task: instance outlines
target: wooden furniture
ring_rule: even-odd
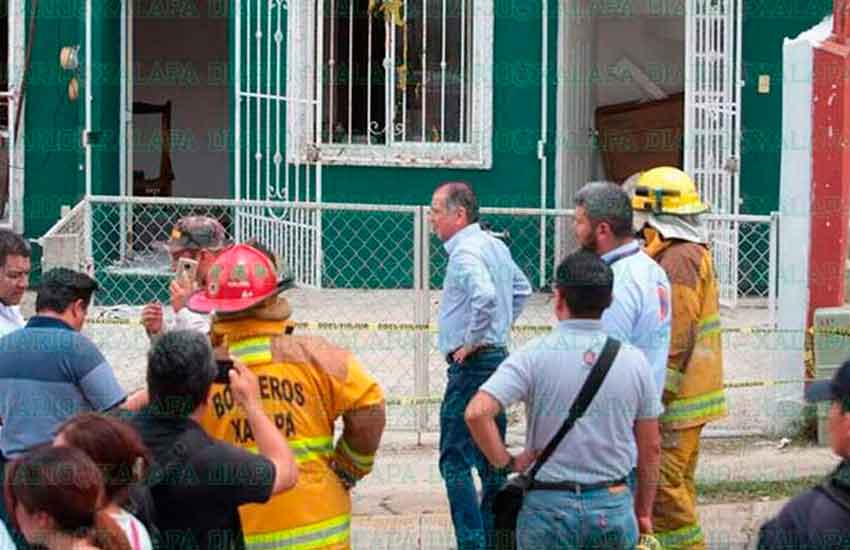
[[[635,102],[601,107],[596,110],[595,119],[601,153],[606,176],[609,180],[621,183],[634,173],[660,166],[670,166],[682,168],[684,112],[684,94],[675,94],[666,99],[644,102]]]
[[[143,170],[133,170],[133,195],[146,197],[157,196],[171,196],[174,176],[171,158],[171,100],[163,104],[157,104],[138,102],[133,102],[133,115],[146,115],[157,114],[161,116],[161,140],[162,144],[159,173],[158,177],[146,178]]]

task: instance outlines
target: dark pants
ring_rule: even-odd
[[[462,364],[451,363],[448,372],[448,380],[440,415],[440,472],[445,482],[458,550],[484,550],[493,545],[488,543],[488,537],[492,537],[493,529],[492,501],[496,493],[506,480],[506,475],[493,469],[473,441],[467,427],[464,417],[466,407],[479,388],[492,374],[507,355],[504,350],[481,351],[470,357]],[[482,497],[480,505],[471,472],[475,468],[482,483]],[[503,412],[496,419],[500,434],[504,441],[506,429],[506,417]]]

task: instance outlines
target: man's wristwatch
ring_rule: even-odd
[[[507,463],[503,466],[497,469],[504,472],[511,473],[514,471],[515,463],[515,456],[509,454],[509,459]]]

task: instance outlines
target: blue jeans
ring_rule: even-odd
[[[635,548],[639,534],[633,506],[633,495],[626,485],[610,489],[600,489],[580,494],[563,491],[537,490],[526,494],[517,522],[517,550],[618,550],[631,550]]]
[[[448,370],[448,380],[440,414],[440,452],[439,467],[446,486],[458,550],[485,550],[493,545],[487,539],[492,537],[493,527],[492,500],[507,478],[504,474],[493,469],[473,441],[467,427],[464,417],[466,407],[479,388],[493,373],[507,355],[503,350],[481,351],[468,359],[462,364],[451,364]],[[479,503],[471,471],[476,469],[482,484],[482,499]],[[503,412],[496,419],[500,434],[504,441],[506,429],[506,417]]]

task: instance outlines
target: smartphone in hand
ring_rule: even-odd
[[[229,371],[234,368],[234,364],[232,360],[228,359],[216,359],[217,369],[217,373],[214,379],[214,383],[223,384],[229,384],[230,381],[229,376]]]
[[[177,271],[177,278],[182,284],[188,288],[194,288],[198,266],[198,261],[188,258],[181,258],[178,260]]]

